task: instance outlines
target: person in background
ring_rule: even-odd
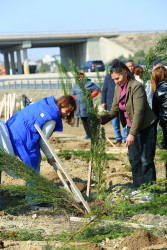
[[[84,98],[83,89],[76,83],[74,85],[72,93],[73,93],[73,96],[76,100],[77,106],[76,117],[81,119],[82,120],[84,129],[85,129],[86,135],[83,139],[88,139],[92,137],[92,123],[90,115],[88,113],[88,107],[85,102]],[[82,87],[86,89],[90,92],[91,98],[92,98],[96,97],[99,93],[100,92],[100,88],[89,79],[87,79],[84,73],[84,72],[81,71],[79,74],[79,80],[82,85]],[[93,101],[91,99],[90,103],[90,106],[93,107]]]
[[[153,91],[152,109],[158,118],[160,126],[162,127],[163,133],[164,142],[165,146],[164,148],[167,149],[167,69],[163,66],[158,66],[153,70],[151,78],[151,84]],[[167,160],[166,162],[166,180],[167,178]]]
[[[143,77],[143,68],[140,66],[134,66],[133,72],[135,79],[141,83],[143,83],[142,79]]]
[[[134,62],[133,60],[127,60],[125,64],[128,68],[130,71],[131,72],[133,73],[134,69],[134,65],[135,67]]]
[[[130,163],[132,167],[133,183],[133,192],[126,195],[126,197],[133,196],[137,195],[142,184],[146,184],[151,183],[156,180],[156,173],[155,168],[154,161],[156,142],[156,122],[157,118],[149,106],[146,95],[145,91],[144,86],[134,79],[133,75],[125,64],[120,61],[116,59],[112,63],[110,70],[111,76],[116,84],[113,102],[110,112],[104,116],[100,117],[100,123],[103,125],[110,121],[114,118],[119,114],[123,127],[127,124],[128,135],[126,141],[126,145],[128,146],[129,158]],[[149,191],[141,198],[141,202],[149,201],[154,197]]]
[[[102,108],[103,108],[108,111],[111,109],[114,95],[115,87],[116,85],[112,78],[110,74],[107,74],[105,78],[102,90],[101,104]],[[120,127],[120,123],[119,116],[116,116],[112,121],[112,123],[116,139],[116,144],[119,145],[122,143],[122,139],[126,142],[127,134],[127,130],[126,125],[123,129],[123,137],[122,137]]]
[[[146,83],[145,92],[146,90],[147,99],[150,106],[152,109],[152,102],[153,94],[153,90],[151,86],[151,82],[149,79]],[[160,66],[164,66],[160,63],[157,63],[153,68],[153,70]]]
[[[76,109],[76,102],[72,96],[68,95],[65,95],[56,100],[54,96],[47,97],[26,107],[19,111],[7,120],[6,125],[3,123],[1,123],[0,132],[3,128],[3,135],[1,132],[1,139],[0,141],[5,143],[10,150],[6,150],[13,155],[15,154],[25,163],[32,169],[40,173],[40,169],[41,157],[40,150],[41,148],[47,158],[48,163],[51,165],[55,160],[34,125],[38,124],[39,126],[48,140],[54,131],[63,131],[62,119],[67,119],[69,125],[74,124],[74,112]],[[0,144],[5,148],[3,143]],[[13,148],[11,151],[11,144]],[[4,136],[5,133],[6,139]]]
[[[159,63],[155,64],[156,65],[152,68],[154,69],[158,67],[165,66],[161,63]]]

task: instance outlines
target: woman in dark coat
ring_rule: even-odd
[[[111,76],[116,84],[113,103],[110,112],[106,115],[102,116],[100,119],[101,124],[105,124],[111,120],[119,114],[123,126],[127,125],[128,131],[128,135],[126,141],[126,145],[128,146],[129,156],[129,160],[132,167],[133,183],[134,190],[131,195],[134,195],[138,193],[138,190],[142,184],[147,184],[156,180],[156,175],[154,161],[156,141],[156,122],[157,118],[149,106],[145,90],[142,84],[135,80],[134,77],[128,68],[120,61],[116,59],[113,62],[110,69]],[[151,200],[153,196],[149,193],[142,198],[142,201],[146,201]]]
[[[165,145],[165,149],[167,149],[167,69],[163,66],[159,66],[161,67],[156,67],[153,71],[151,78],[151,85],[153,90],[154,96],[153,94],[152,107],[153,111],[156,115],[158,118],[160,126],[162,127],[164,140]],[[166,180],[167,178],[167,161],[166,163]]]

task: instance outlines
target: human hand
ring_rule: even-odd
[[[54,158],[50,158],[52,159],[47,159],[47,162],[51,165],[54,163],[52,162],[56,162]]]
[[[106,103],[102,103],[101,106],[101,107],[105,109],[106,105]]]
[[[130,134],[127,136],[126,142],[126,146],[131,146],[134,142],[134,135]]]

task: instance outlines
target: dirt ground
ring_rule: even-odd
[[[7,230],[13,231],[20,229],[28,229],[35,230],[39,229],[44,230],[42,234],[48,236],[59,232],[71,230],[79,224],[70,219],[64,211],[61,211],[54,213],[54,210],[44,211],[33,211],[29,210],[19,214],[8,214],[3,212],[3,209],[0,213],[0,231]],[[139,216],[135,216],[131,219],[138,224],[144,224],[147,226],[155,226],[159,228],[166,228],[163,230],[164,235],[157,236],[148,234],[145,230],[139,232],[132,236],[129,236],[124,239],[120,238],[113,240],[107,239],[100,244],[92,244],[83,248],[78,242],[77,249],[125,249],[129,250],[136,249],[167,249],[167,220],[167,216],[163,216],[147,214],[147,215],[144,214]],[[116,196],[118,191],[127,189],[132,187],[132,176],[131,172],[127,166],[129,165],[127,152],[127,149],[124,143],[119,147],[112,146],[108,141],[106,144],[106,152],[115,154],[118,159],[117,161],[108,161],[106,172],[106,181],[107,189],[112,191],[116,189],[115,194]],[[72,127],[65,123],[64,124],[64,132],[55,132],[52,136],[49,141],[52,147],[58,152],[64,149],[75,150],[84,149],[90,150],[90,141],[81,139],[86,135],[80,122],[79,127]],[[88,175],[88,163],[85,161],[75,157],[73,157],[69,160],[60,159],[71,177],[75,182],[82,183],[82,187],[86,187]],[[27,250],[50,249],[46,247],[53,245],[52,249],[56,249],[60,247],[62,243],[58,242],[50,242],[52,243],[31,241],[24,242],[18,241],[6,241],[0,238],[0,245],[4,246],[5,249],[22,249]],[[41,168],[41,174],[53,182],[58,182],[58,177],[54,169],[46,161],[42,161]],[[3,172],[2,175],[2,184],[7,185],[11,184],[16,185],[25,184],[22,180],[13,178]],[[165,169],[163,164],[156,161],[157,178],[161,179],[165,177]],[[106,125],[105,126],[106,135],[114,144],[115,138],[111,123]],[[2,200],[2,206],[5,204],[5,200]],[[93,192],[93,188],[92,186],[91,192]]]

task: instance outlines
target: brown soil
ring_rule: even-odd
[[[146,248],[147,250],[147,247],[155,245],[163,245],[167,247],[167,239],[163,239],[155,236],[146,231],[141,230],[137,230],[135,234],[135,235],[128,236],[124,238],[119,246],[119,248],[120,250],[124,248],[122,247],[128,247],[128,250],[139,250],[143,248]]]
[[[68,231],[75,228],[76,224],[69,221],[69,218],[64,211],[30,211],[23,212],[19,214],[6,214],[1,211],[0,216],[0,230],[7,230],[14,231],[17,229],[28,229],[32,230],[37,229],[44,229],[44,235],[51,235],[63,231]],[[129,165],[126,145],[122,143],[120,147],[112,147],[110,143],[106,143],[106,152],[114,153],[118,159],[113,161],[108,161],[106,171],[106,185],[108,190],[115,192],[115,196],[121,190],[125,190],[132,187],[132,175],[129,169]],[[127,246],[129,250],[134,249],[138,250],[146,247],[162,243],[166,245],[163,249],[167,249],[166,234],[166,232],[160,239],[147,233],[146,231],[139,231],[137,235],[129,236],[124,239],[120,238],[113,240],[108,239],[100,244],[93,244],[85,246],[85,248],[80,243],[76,243],[78,249],[115,249],[122,249]],[[49,141],[56,152],[66,149],[73,150],[83,149],[90,150],[90,141],[81,139],[85,136],[82,124],[77,127],[72,127],[65,123],[64,124],[64,129],[63,133],[57,132],[54,133]],[[82,193],[85,193],[87,183],[89,163],[74,156],[70,160],[61,159],[61,161],[71,177],[75,182],[77,186]],[[31,241],[25,242],[5,241],[1,239],[6,249],[22,249],[26,250],[31,249],[46,249],[47,243],[45,242],[35,242]],[[134,220],[140,223],[166,227],[167,229],[167,216],[155,216],[146,214],[138,217],[140,218],[134,217]],[[53,182],[60,182],[55,170],[46,162],[42,161],[41,168],[41,174]],[[2,175],[2,184],[7,185],[11,184],[16,185],[26,185],[23,181],[19,179],[17,180],[9,176],[3,172]],[[156,162],[157,176],[159,179],[165,177],[165,169],[163,163]],[[106,135],[112,142],[116,142],[111,123],[105,126]],[[8,202],[10,202],[14,198],[6,196],[2,201],[3,206]],[[52,249],[56,247],[60,247],[61,243],[51,242],[55,245]],[[95,192],[93,188],[94,179],[92,175],[92,181],[91,192]],[[159,248],[151,248],[154,249],[161,249]]]

